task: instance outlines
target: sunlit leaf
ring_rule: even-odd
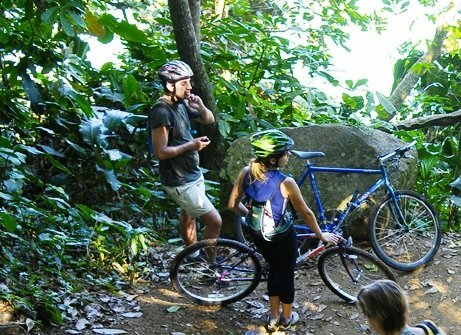
[[[105,27],[98,22],[98,17],[92,13],[92,12],[87,9],[85,13],[85,20],[88,30],[91,34],[96,36],[99,37],[103,37],[105,34]]]
[[[114,329],[98,328],[93,328],[92,331],[98,334],[109,335],[121,334],[125,334],[128,332],[123,330],[118,329]]]
[[[72,26],[72,25],[63,14],[61,11],[60,19],[61,27],[65,33],[69,36],[74,36],[74,30]]]
[[[85,27],[86,26],[84,21],[80,15],[73,10],[66,11],[72,19],[77,25],[81,27]]]
[[[56,6],[54,6],[44,11],[41,16],[41,20],[47,23],[54,23],[56,20],[58,11],[58,7]]]
[[[118,110],[116,110],[109,109],[105,111],[103,118],[103,124],[111,131],[115,130],[116,128],[122,124],[124,120],[133,114]]]
[[[120,189],[121,185],[120,181],[118,180],[116,175],[114,171],[112,170],[103,169],[98,166],[97,169],[98,171],[102,172],[105,176],[107,181],[110,185],[113,190],[116,191]]]
[[[41,148],[48,154],[59,157],[64,157],[64,155],[53,148],[49,146],[44,145],[40,145]]]
[[[142,316],[144,314],[141,312],[130,312],[126,313],[122,313],[121,316],[129,318],[138,318]]]
[[[102,120],[100,120],[96,118],[94,118],[87,120],[83,121],[81,125],[80,126],[80,132],[82,135],[85,141],[90,144],[95,144],[99,142],[99,139],[101,134],[100,130],[102,126]]]
[[[180,306],[172,306],[168,308],[167,307],[167,311],[170,313],[174,313],[178,312],[181,308]]]
[[[389,115],[395,115],[396,109],[393,105],[384,95],[379,92],[376,92],[376,94],[381,105],[382,105]]]
[[[456,188],[461,190],[461,177],[458,177],[456,180],[449,184],[451,187]]]

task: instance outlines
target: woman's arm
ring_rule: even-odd
[[[340,239],[335,235],[330,233],[323,233],[320,228],[317,222],[315,215],[311,209],[307,205],[303,198],[299,187],[296,183],[293,178],[287,177],[281,185],[281,189],[282,195],[287,197],[290,201],[296,211],[301,217],[303,220],[315,234],[319,239],[327,243],[332,243],[336,244]]]
[[[244,217],[248,215],[248,210],[241,202],[244,194],[243,185],[244,178],[248,174],[249,168],[247,165],[239,173],[233,187],[228,201],[228,205],[229,209],[240,216]]]

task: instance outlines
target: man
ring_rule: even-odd
[[[205,225],[204,238],[215,238],[219,237],[222,221],[220,215],[206,195],[205,190],[204,178],[199,166],[199,151],[205,148],[210,144],[210,140],[205,136],[193,138],[191,134],[191,120],[195,120],[203,124],[212,124],[215,120],[213,114],[204,104],[200,97],[191,93],[192,88],[191,84],[192,70],[186,63],[177,60],[168,62],[161,67],[158,73],[164,87],[164,95],[158,100],[149,113],[149,122],[155,157],[159,160],[160,180],[165,190],[181,208],[180,223],[180,233],[186,245],[191,245],[197,241],[196,224],[196,218],[199,217]]]

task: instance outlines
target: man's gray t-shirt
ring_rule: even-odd
[[[177,146],[193,140],[190,130],[191,125],[189,120],[200,117],[200,113],[186,106],[184,102],[171,102],[161,98],[153,107],[150,111],[148,117],[149,117],[150,131],[161,126],[169,127],[168,146]],[[159,161],[159,166],[160,180],[163,185],[173,187],[180,186],[196,180],[201,177],[202,173],[199,167],[199,158],[198,151],[189,151],[169,159]]]

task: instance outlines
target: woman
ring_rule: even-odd
[[[337,243],[339,238],[333,234],[322,232],[317,223],[314,213],[306,204],[294,179],[286,176],[280,172],[279,168],[284,167],[287,163],[291,154],[289,150],[294,146],[293,140],[279,130],[269,130],[252,134],[251,139],[251,145],[256,158],[240,171],[229,198],[228,206],[234,213],[246,218],[250,210],[241,202],[244,196],[258,202],[264,202],[271,198],[272,216],[275,222],[279,222],[288,201],[290,201],[293,207],[304,221],[312,230],[318,238],[327,243]],[[269,241],[255,233],[254,240],[256,246],[269,265],[269,272],[267,284],[267,289],[269,297],[270,311],[267,322],[267,328],[271,331],[288,329],[299,321],[299,315],[292,310],[295,289],[294,284],[294,276],[297,253],[297,244],[296,233],[291,225],[281,236],[274,240]]]
[[[413,327],[407,324],[409,311],[406,295],[396,282],[388,280],[380,280],[363,287],[360,291],[357,298],[359,306],[369,321],[372,327],[381,335],[447,335],[444,331],[436,326],[432,321],[427,320]]]

